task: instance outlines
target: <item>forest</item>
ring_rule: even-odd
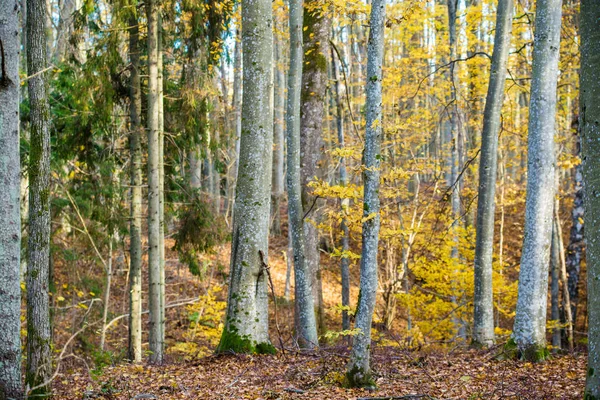
[[[52,399],[600,399],[600,0],[0,0],[0,400]]]

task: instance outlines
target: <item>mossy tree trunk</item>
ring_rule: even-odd
[[[22,398],[21,365],[20,315],[21,305],[20,270],[21,225],[20,202],[20,187],[19,118],[19,61],[20,55],[19,26],[19,1],[0,1],[0,57],[2,68],[0,72],[0,180],[3,184],[0,193],[0,222],[0,295],[0,400],[12,399]]]
[[[227,313],[223,332],[217,352],[271,353],[275,350],[268,337],[268,314],[267,271],[273,134],[272,81],[273,40],[272,25],[272,3],[267,0],[243,0],[242,5],[243,79],[244,83],[242,113],[243,124],[241,133],[239,165],[233,226],[230,277]]]
[[[360,269],[360,292],[356,316],[355,328],[359,329],[360,333],[355,336],[347,372],[347,382],[349,386],[365,387],[374,385],[370,364],[371,336],[371,327],[378,285],[378,266],[377,261],[380,223],[380,203],[379,196],[381,152],[382,120],[382,74],[385,12],[385,0],[373,0],[371,7],[370,32],[368,42],[368,48],[366,94],[366,127],[365,146],[363,155],[364,204],[363,211],[362,244],[362,251]]]
[[[600,0],[582,0],[580,25],[581,39],[580,116],[583,182],[585,188],[584,193],[584,203],[586,215],[587,226],[596,228],[586,230],[587,291],[588,295],[588,362],[585,398],[589,400],[600,399],[600,236],[597,229],[600,222],[600,182],[599,178],[600,170],[600,31],[597,24],[600,19]]]
[[[513,333],[513,338],[523,358],[533,361],[540,361],[546,358],[546,319],[548,280],[548,268],[550,255],[555,189],[555,148],[554,144],[556,97],[561,21],[561,10],[562,0],[537,0],[536,11],[528,137],[527,189],[523,247],[520,268],[517,305]]]

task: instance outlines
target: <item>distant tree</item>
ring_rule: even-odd
[[[600,131],[599,127],[600,115],[600,31],[597,26],[600,19],[600,0],[582,0],[580,25],[581,41],[580,110],[580,119],[582,154],[582,163],[586,220],[590,222],[588,226],[596,229],[586,229],[586,243],[588,310],[589,329],[588,334],[588,360],[585,399],[591,400],[600,399],[600,244],[600,236],[597,228],[600,217],[600,181],[598,177],[600,173]]]
[[[217,352],[271,353],[275,351],[268,336],[268,245],[270,210],[271,178],[273,140],[272,77],[273,59],[272,2],[268,0],[244,0],[242,4],[243,86],[242,125],[233,227],[228,303],[225,325]]]
[[[377,261],[380,223],[380,201],[379,197],[380,179],[382,123],[382,71],[384,40],[385,0],[373,0],[371,6],[370,29],[367,52],[366,113],[366,132],[362,163],[363,163],[364,199],[362,233],[362,253],[360,267],[360,292],[356,315],[355,329],[361,330],[354,338],[350,359],[346,376],[349,386],[356,386],[361,387],[374,385],[370,364],[371,340],[371,327],[378,286],[378,265]]]
[[[561,10],[562,0],[537,0],[536,7],[531,93],[528,132],[528,158],[527,171],[528,175],[523,247],[520,268],[517,307],[513,333],[513,338],[523,358],[533,361],[542,361],[546,356],[546,317],[548,282],[548,270],[552,230],[555,189],[555,151],[554,147],[556,96],[561,23]]]
[[[0,181],[2,185],[0,192],[0,352],[0,399],[22,399],[21,366],[21,341],[20,337],[21,323],[20,319],[21,303],[20,274],[21,220],[20,209],[20,176],[19,127],[19,60],[20,56],[19,27],[19,1],[0,1],[0,58],[1,62],[0,79]]]

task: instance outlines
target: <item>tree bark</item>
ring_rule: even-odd
[[[27,9],[27,28],[28,50],[27,55],[28,73],[33,77],[28,80],[28,87],[31,115],[31,132],[29,169],[28,173],[30,182],[29,209],[28,268],[26,276],[27,296],[27,352],[26,385],[31,388],[47,381],[51,373],[51,332],[49,310],[49,294],[50,212],[50,195],[49,190],[50,158],[49,108],[47,100],[47,84],[45,74],[41,72],[47,67],[47,45],[45,25],[46,5],[44,0],[28,0]],[[45,386],[28,394],[32,396],[45,396],[49,391],[49,387]]]
[[[272,179],[272,223],[271,230],[274,235],[281,235],[281,227],[280,204],[284,194],[284,105],[285,87],[283,65],[283,55],[280,40],[276,39],[274,45],[275,61],[274,74],[275,80],[274,89],[274,118],[273,129],[274,133]]]
[[[301,0],[291,0],[289,9],[290,55],[288,74],[287,120],[286,126],[287,136],[287,179],[289,228],[291,232],[294,266],[295,290],[295,322],[296,336],[301,347],[310,348],[318,346],[318,340],[316,322],[311,286],[311,276],[305,252],[306,248],[303,223],[303,209],[301,193],[301,168],[300,109],[301,85],[303,62],[302,29],[303,25],[303,9]]]
[[[147,129],[148,133],[148,241],[149,245],[148,258],[149,280],[149,346],[151,363],[160,364],[163,360],[164,339],[162,326],[162,306],[161,269],[162,265],[160,247],[160,199],[159,150],[159,100],[158,77],[158,3],[154,0],[147,0],[146,9],[148,24],[148,66],[149,70],[148,91]]]
[[[242,117],[244,124],[241,135],[239,165],[233,226],[230,279],[227,313],[225,324],[217,352],[271,353],[275,351],[269,340],[268,329],[267,265],[270,206],[273,134],[272,84],[272,68],[273,60],[272,5],[269,0],[242,0],[242,36],[244,59],[243,77],[244,83]]]
[[[142,244],[141,240],[142,220],[142,174],[141,141],[142,130],[141,121],[142,107],[140,77],[140,53],[137,9],[132,7],[129,23],[129,52],[131,67],[129,95],[130,99],[130,132],[129,136],[130,152],[130,171],[131,193],[130,216],[130,256],[129,285],[130,293],[129,344],[129,358],[135,362],[141,362],[142,356],[142,321],[141,317],[142,307],[142,281],[141,277],[142,257]]]
[[[501,110],[504,98],[504,93],[506,69],[511,40],[513,9],[513,0],[499,0],[497,9],[494,45],[488,90],[484,111],[479,173],[478,205],[477,210],[474,286],[474,316],[473,341],[475,345],[489,346],[495,343],[493,310],[492,259],[494,243],[495,200],[498,148],[498,136],[501,120]]]
[[[366,127],[365,146],[363,154],[364,203],[363,210],[362,252],[360,268],[360,290],[355,327],[361,331],[355,336],[350,359],[346,376],[350,386],[374,386],[370,365],[371,327],[378,285],[378,268],[377,261],[380,221],[380,202],[379,198],[382,122],[382,71],[384,38],[385,0],[373,0],[371,7],[370,30],[368,44],[367,74],[366,89]]]
[[[545,357],[547,292],[548,288],[548,270],[555,190],[555,158],[554,143],[556,96],[561,20],[561,0],[537,0],[536,12],[530,109],[528,132],[528,176],[523,248],[519,278],[518,296],[513,333],[514,341],[525,359],[533,361],[542,361]]]
[[[590,226],[597,226],[600,219],[600,182],[598,178],[600,171],[600,131],[599,127],[600,115],[600,32],[597,25],[600,18],[600,0],[582,0],[580,22],[581,47],[580,94],[580,119],[583,181],[585,189],[584,194],[584,204],[586,212],[586,218]],[[597,229],[588,229],[586,233],[586,244],[588,311],[588,360],[585,398],[590,399],[600,399],[600,236]]]
[[[574,326],[577,320],[577,307],[579,300],[579,280],[581,269],[581,263],[583,259],[583,250],[585,246],[584,237],[584,199],[581,163],[575,167],[574,190],[575,191],[571,213],[572,225],[570,232],[570,237],[566,257],[566,265],[568,277],[568,288],[571,301],[571,309]],[[579,136],[576,144],[578,157],[580,150]]]
[[[0,399],[5,400],[12,398],[22,399],[21,364],[20,314],[21,306],[20,271],[21,231],[20,188],[19,115],[20,86],[19,77],[20,46],[19,35],[19,5],[17,0],[0,2],[0,72],[0,181],[3,185],[0,195],[0,222],[0,295],[0,356]]]
[[[559,286],[560,282],[560,261],[558,237],[557,228],[556,230],[557,224],[553,223],[552,229],[551,250],[550,264],[551,270],[551,320],[560,323],[559,298],[560,294]],[[561,329],[556,327],[552,331],[552,346],[558,349],[561,349]]]
[[[350,295],[349,291],[350,287],[350,274],[349,269],[350,263],[350,259],[347,253],[349,250],[349,229],[347,222],[346,214],[349,210],[349,199],[341,199],[341,210],[342,218],[340,224],[342,231],[342,255],[340,263],[342,307],[349,307]],[[339,68],[343,68],[343,64],[342,60],[338,60],[338,64],[332,48],[331,54],[332,66],[335,83],[336,124],[339,148],[344,148],[345,144],[343,107],[340,74]],[[339,169],[339,181],[342,186],[346,186],[348,183],[346,164],[346,159],[341,157]],[[348,310],[344,309],[342,312],[342,330],[350,330],[350,320]]]
[[[315,11],[309,12],[305,10],[303,22],[303,39],[304,59],[302,72],[300,122],[300,175],[302,194],[301,194],[304,217],[305,255],[307,266],[311,276],[313,298],[317,309],[317,320],[318,326],[321,331],[325,329],[321,274],[320,267],[319,234],[316,225],[319,219],[317,201],[309,185],[321,172],[319,166],[323,149],[323,125],[325,113],[325,99],[328,83],[327,56],[329,52],[329,37],[331,22],[330,16]]]
[[[165,336],[165,256],[164,233],[165,229],[164,214],[164,189],[165,185],[164,164],[164,102],[163,57],[163,39],[162,16],[159,8],[157,19],[157,24],[158,28],[157,37],[157,67],[158,111],[158,160],[159,194],[159,229],[158,246],[160,265],[160,316],[159,323],[161,331],[160,337],[162,338],[162,351],[164,354],[165,344],[164,340]]]

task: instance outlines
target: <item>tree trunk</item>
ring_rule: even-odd
[[[156,0],[147,0],[146,7],[148,26],[148,66],[149,70],[147,123],[148,137],[148,241],[149,245],[148,258],[149,280],[149,338],[150,362],[160,364],[163,360],[164,339],[162,326],[162,306],[161,269],[162,265],[160,247],[160,195],[159,148],[159,100],[158,77],[158,5]]]
[[[374,386],[370,365],[371,327],[378,285],[377,275],[378,271],[377,261],[380,221],[380,203],[379,199],[382,122],[382,72],[384,37],[385,0],[373,0],[371,8],[370,30],[368,44],[367,76],[366,87],[366,127],[365,146],[363,156],[364,201],[363,212],[362,253],[360,268],[360,290],[355,327],[361,331],[355,336],[347,372],[347,378],[349,386]]]
[[[274,235],[281,235],[281,227],[280,204],[284,194],[284,105],[285,87],[283,65],[283,54],[281,47],[280,40],[275,40],[275,62],[274,75],[275,79],[274,104],[274,123],[273,127],[274,133],[273,156],[272,181],[272,223],[271,230]]]
[[[571,213],[572,225],[570,232],[570,237],[566,257],[566,265],[568,277],[568,288],[571,301],[571,306],[573,321],[574,326],[577,320],[577,307],[579,299],[579,290],[578,290],[581,267],[581,263],[583,259],[583,250],[585,246],[584,237],[584,198],[582,176],[582,169],[581,164],[575,167],[574,191],[575,190]],[[579,139],[577,145],[577,156],[580,152]]]
[[[47,381],[51,373],[51,332],[49,310],[49,298],[50,204],[49,189],[50,159],[49,107],[47,101],[47,84],[45,74],[41,73],[47,66],[45,19],[46,5],[44,1],[36,0],[29,0],[27,5],[28,71],[32,77],[28,82],[28,86],[31,114],[31,131],[29,171],[30,186],[29,209],[28,268],[26,276],[27,296],[27,353],[26,384],[30,389]],[[42,386],[29,395],[44,396],[49,392],[48,386]]]
[[[329,38],[331,19],[327,15],[305,10],[303,25],[304,59],[302,73],[300,121],[300,175],[302,192],[301,196],[304,216],[305,254],[307,266],[311,276],[313,298],[316,303],[318,328],[323,332],[325,328],[320,263],[319,236],[317,226],[319,216],[316,201],[309,184],[320,172],[319,164],[321,160],[323,137],[323,126],[325,111],[325,99],[328,82],[327,63],[327,57],[329,50]]]
[[[164,178],[164,94],[163,71],[163,38],[162,17],[161,12],[159,9],[157,21],[158,28],[157,37],[157,78],[158,100],[158,158],[159,192],[159,231],[158,246],[160,265],[160,317],[159,321],[161,332],[160,336],[162,339],[162,351],[164,354],[165,346],[164,340],[165,336],[165,258],[164,231],[165,231],[164,212],[164,189],[165,185]]]
[[[548,270],[555,190],[555,160],[554,143],[556,96],[561,20],[561,8],[562,0],[538,0],[536,11],[530,108],[528,132],[528,176],[523,248],[519,278],[518,296],[513,333],[513,338],[524,358],[533,361],[540,361],[545,358],[547,293],[548,287]]]
[[[134,6],[129,21],[129,48],[131,69],[129,95],[130,99],[130,133],[129,137],[130,147],[130,168],[131,194],[130,217],[130,256],[129,285],[130,295],[129,342],[129,359],[135,362],[141,362],[142,356],[142,328],[141,324],[142,300],[141,296],[142,290],[141,268],[142,264],[142,244],[141,240],[142,218],[142,181],[141,138],[142,131],[141,122],[142,105],[140,79],[140,59],[139,32],[137,10]]]
[[[242,0],[242,35],[244,59],[243,77],[244,81],[242,116],[244,123],[240,144],[240,154],[233,227],[229,294],[226,321],[217,352],[271,353],[275,351],[269,340],[268,331],[267,263],[270,207],[273,127],[272,95],[273,91],[272,76],[273,42],[272,24],[273,20],[271,2],[267,0]]]
[[[287,127],[287,180],[289,228],[291,232],[294,266],[295,290],[295,328],[300,347],[312,348],[318,345],[318,340],[313,298],[311,288],[311,278],[309,266],[307,261],[303,223],[303,210],[301,192],[301,179],[300,166],[301,162],[300,149],[300,101],[303,60],[302,32],[303,20],[303,9],[300,0],[290,0],[289,28],[290,32],[290,62],[288,72]]]
[[[585,189],[584,194],[584,204],[586,212],[586,219],[591,222],[590,226],[597,226],[600,216],[600,182],[598,178],[600,171],[600,131],[598,127],[600,116],[600,32],[597,25],[600,18],[600,0],[582,0],[580,22],[581,44],[580,107],[580,119],[583,181]],[[600,237],[597,229],[588,229],[586,233],[587,288],[588,298],[588,356],[587,377],[585,397],[589,399],[600,399]]]
[[[478,207],[477,212],[474,287],[474,314],[473,343],[477,345],[489,346],[495,343],[493,310],[492,259],[494,243],[494,227],[496,182],[498,147],[498,136],[501,120],[501,110],[504,98],[505,77],[512,32],[513,0],[499,0],[496,18],[496,26],[489,85],[484,111],[479,174]]]
[[[349,294],[350,280],[350,272],[349,274],[350,259],[348,255],[349,247],[349,228],[347,224],[346,214],[349,207],[349,199],[341,199],[341,208],[342,218],[340,223],[342,231],[342,256],[340,262],[342,304],[343,307],[349,307],[350,293]],[[342,60],[338,60],[339,64],[335,62],[336,58],[332,49],[331,56],[333,73],[335,84],[336,122],[339,148],[344,148],[345,144],[344,129],[344,122],[342,96],[340,73],[339,69],[343,64]],[[339,178],[341,186],[346,186],[348,183],[346,164],[346,158],[341,158],[340,163]],[[344,309],[342,312],[342,330],[350,330],[350,320],[348,310]]]
[[[556,230],[557,224],[554,223],[552,227],[551,254],[550,260],[551,274],[551,320],[555,321],[557,324],[560,323],[559,300],[560,268],[560,261],[558,237],[557,228]],[[561,349],[561,329],[555,326],[552,331],[552,346],[558,349]]]
[[[0,289],[0,371],[0,399],[22,399],[21,366],[20,312],[21,308],[20,269],[21,234],[20,191],[19,112],[19,56],[20,50],[19,33],[19,8],[17,0],[0,2],[0,57],[2,68],[0,79],[0,181],[3,185],[0,195],[0,222]]]

